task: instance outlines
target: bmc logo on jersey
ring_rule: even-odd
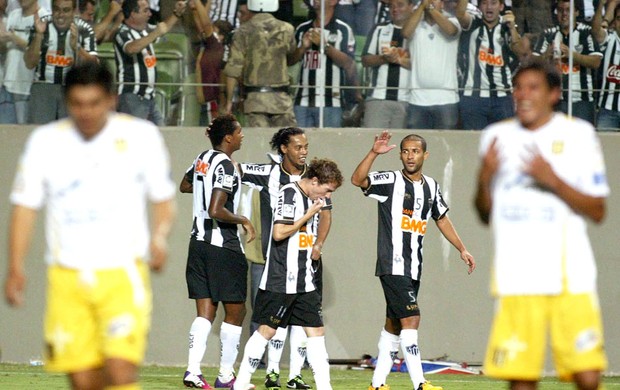
[[[620,66],[615,64],[610,66],[609,66],[606,73],[606,78],[608,82],[613,83],[620,84]]]
[[[416,233],[424,235],[426,232],[427,226],[427,222],[411,218],[403,214],[401,221],[401,228],[403,231]]]
[[[155,56],[145,56],[144,58],[144,62],[147,68],[151,68],[156,66],[157,60]]]
[[[46,64],[61,67],[69,67],[73,64],[74,60],[72,56],[67,56],[57,51],[48,51],[46,55]]]
[[[569,73],[569,65],[566,63],[562,63],[561,66],[561,70],[562,74],[564,74],[568,75]],[[574,64],[572,73],[576,73],[580,71],[580,65],[576,64]]]
[[[299,249],[307,249],[312,247],[313,246],[314,236],[306,233],[300,233],[302,232],[298,233],[299,239]]]
[[[201,160],[200,160],[196,162],[195,171],[200,174],[202,175],[206,175],[209,165],[208,163]]]
[[[482,48],[479,51],[479,60],[484,63],[489,65],[501,67],[504,66],[504,61],[502,55],[495,55]]]

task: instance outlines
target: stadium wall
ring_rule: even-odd
[[[477,155],[479,132],[449,131],[418,131],[428,140],[430,155],[423,172],[437,179],[450,206],[450,216],[466,245],[477,261],[477,270],[469,276],[457,252],[441,236],[436,227],[429,227],[425,243],[425,267],[419,300],[422,312],[420,346],[425,359],[445,356],[450,360],[474,363],[482,362],[493,310],[493,302],[488,293],[491,246],[490,232],[477,219],[472,204],[478,162]],[[324,249],[324,309],[328,352],[332,359],[355,359],[366,353],[376,356],[378,335],[384,320],[384,299],[378,280],[374,275],[376,242],[376,201],[364,197],[360,190],[350,185],[349,176],[370,147],[376,131],[371,129],[326,129],[308,131],[311,157],[328,157],[337,161],[345,177],[345,183],[333,196],[334,205],[332,229]],[[154,313],[147,362],[185,365],[187,353],[187,333],[195,314],[194,304],[187,297],[184,275],[191,218],[191,196],[178,193],[178,217],[171,240],[169,262],[163,275],[153,275]],[[601,133],[612,194],[608,203],[608,217],[602,225],[590,227],[590,232],[599,267],[599,287],[606,332],[606,345],[610,362],[609,373],[620,373],[620,285],[619,246],[617,237],[620,230],[620,177],[613,168],[620,165],[620,134]],[[25,305],[18,310],[0,304],[0,361],[24,362],[41,356],[45,284],[45,267],[42,260],[44,246],[43,229],[39,225],[27,263],[28,282]],[[0,259],[0,278],[4,281],[6,269],[6,231],[10,209],[8,198],[17,162],[30,128],[14,126],[0,126],[0,201]],[[171,155],[173,177],[177,184],[196,155],[210,146],[202,128],[165,128],[164,133]],[[273,129],[245,129],[243,147],[234,157],[240,162],[265,162]],[[219,326],[215,326],[210,338],[205,364],[216,365],[219,361]],[[399,153],[395,150],[377,159],[374,169],[399,169]],[[393,140],[396,145],[409,130],[393,130]],[[247,339],[247,325],[241,343]],[[283,363],[289,362],[286,353]]]

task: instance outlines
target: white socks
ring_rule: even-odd
[[[307,342],[307,355],[308,361],[312,368],[317,390],[331,390],[330,376],[328,356],[325,344],[325,339],[323,335],[319,337],[308,337]]]
[[[244,353],[234,387],[237,390],[246,390],[247,386],[250,382],[252,374],[255,372],[264,353],[268,342],[258,331],[255,331],[246,344],[244,349]]]
[[[189,343],[188,364],[187,371],[197,375],[201,373],[200,365],[204,356],[206,349],[207,339],[211,329],[212,324],[206,318],[200,317],[196,317],[190,328],[189,337]]]
[[[409,373],[415,389],[417,389],[421,383],[425,382],[421,361],[421,357],[418,345],[418,331],[414,329],[402,329],[400,336],[400,344],[407,366]]]
[[[306,359],[307,351],[307,342],[308,338],[302,326],[290,326],[290,361],[289,380],[290,380],[301,374],[301,370]]]
[[[269,340],[268,349],[268,358],[267,373],[270,373],[272,371],[279,374],[280,371],[279,368],[280,363],[283,352],[284,346],[288,331],[288,327],[284,328],[280,327],[276,329],[276,334]]]
[[[227,382],[231,380],[233,376],[233,366],[236,360],[238,353],[239,345],[242,329],[242,327],[223,322],[220,329],[221,347],[221,355],[219,376],[221,380]]]
[[[377,388],[386,383],[387,377],[391,371],[395,356],[398,352],[400,340],[399,336],[391,334],[384,329],[382,329],[379,340],[378,345],[379,350],[377,360],[372,379],[372,386]]]

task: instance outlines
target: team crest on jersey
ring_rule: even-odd
[[[294,217],[295,209],[293,205],[285,204],[282,209],[282,215],[284,218],[288,218],[293,219]]]
[[[552,146],[552,153],[555,154],[559,154],[563,153],[564,145],[564,141],[560,140],[556,140],[558,141],[553,141]]]
[[[232,175],[224,175],[223,180],[223,186],[226,187],[232,187],[234,179]]]

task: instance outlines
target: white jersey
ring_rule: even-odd
[[[437,24],[430,25],[423,18],[417,27],[409,44],[409,48],[411,59],[411,88],[410,103],[419,106],[432,106],[458,103],[459,99],[458,90],[457,65],[457,58],[459,39],[461,28],[456,18],[450,16],[448,20],[457,27],[459,33],[454,36],[446,36]]]
[[[35,209],[46,205],[47,262],[69,268],[84,270],[115,268],[132,264],[139,259],[146,259],[149,247],[149,228],[147,218],[147,199],[155,203],[173,199],[176,185],[170,179],[169,156],[162,137],[157,128],[148,122],[122,114],[110,113],[104,129],[92,139],[86,141],[77,130],[69,118],[38,127],[31,135],[21,158],[10,199],[13,204]]]
[[[497,139],[500,165],[491,187],[493,203],[491,219],[495,242],[495,253],[492,280],[493,293],[501,296],[532,294],[558,294],[565,291],[573,293],[594,292],[596,283],[596,268],[592,250],[587,233],[585,220],[557,196],[537,185],[532,177],[523,172],[524,159],[535,149],[547,160],[557,175],[569,185],[590,196],[605,197],[609,194],[602,152],[594,128],[588,123],[579,119],[571,119],[557,112],[548,123],[534,131],[525,130],[515,118],[489,126],[481,136],[480,154],[484,155],[493,139]]]
[[[8,43],[7,48],[5,64],[5,76],[3,84],[8,92],[24,95],[29,95],[34,75],[34,69],[28,69],[25,64],[24,59],[24,52],[13,43]],[[26,42],[30,41],[30,35],[34,25],[34,14],[25,18],[22,14],[22,9],[18,8],[10,13],[7,19],[6,31],[12,31]],[[39,17],[49,16],[50,12],[43,8],[39,8],[38,13]]]

